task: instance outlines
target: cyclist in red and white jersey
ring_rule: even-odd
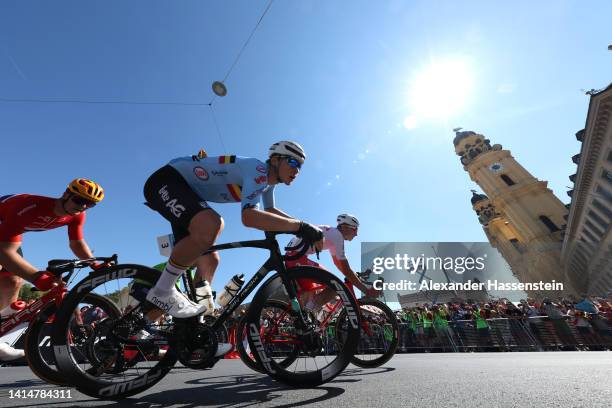
[[[348,214],[340,214],[337,218],[337,227],[333,227],[326,225],[320,225],[318,226],[323,232],[325,238],[324,243],[323,250],[328,250],[336,267],[345,275],[346,280],[368,296],[373,297],[379,296],[380,292],[372,288],[367,287],[359,278],[350,266],[344,250],[344,241],[352,241],[357,235],[359,222],[355,216]],[[296,260],[285,262],[287,268],[298,266],[308,266],[323,267],[316,262],[307,257],[315,253],[315,249],[311,248],[304,256]],[[300,282],[300,287],[306,291],[316,292],[318,285],[314,282],[303,278]],[[321,305],[332,299],[335,295],[331,293],[328,295],[317,293],[317,303]],[[297,247],[301,241],[301,238],[295,237],[289,242],[288,247]],[[288,251],[286,255],[293,255],[296,251]]]
[[[90,180],[80,178],[72,181],[60,199],[26,194],[0,196],[0,311],[17,299],[24,278],[40,290],[46,291],[57,285],[57,278],[49,272],[39,270],[22,257],[21,249],[22,233],[34,231],[45,231],[67,225],[71,251],[80,259],[94,257],[83,236],[83,227],[85,220],[85,211],[100,202],[104,197],[104,191],[100,185]],[[2,343],[0,347],[0,360],[20,357],[24,354]]]

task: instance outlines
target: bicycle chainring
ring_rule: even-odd
[[[218,337],[212,327],[204,323],[200,323],[197,317],[189,319],[175,319],[175,333],[172,344],[178,355],[178,359],[184,366],[195,369],[202,369],[211,367],[219,360],[215,355],[218,345]]]

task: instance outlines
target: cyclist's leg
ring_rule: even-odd
[[[23,283],[23,279],[13,274],[8,271],[2,270],[0,273],[0,311],[12,303],[18,300],[19,291]]]
[[[220,215],[210,208],[200,210],[192,219],[189,224],[188,229],[189,234],[176,243],[170,256],[170,260],[181,265],[191,266],[200,258],[206,258],[199,256],[205,251],[213,245],[218,235],[223,227],[223,220]]]
[[[315,292],[313,299],[315,307],[315,310],[319,310],[326,304],[332,302],[336,299],[336,292],[330,288],[326,288],[321,291]]]
[[[218,236],[223,228],[223,219],[213,210],[209,208],[210,211],[200,211],[191,221],[189,229],[185,230],[179,226],[173,226],[173,233],[175,237],[175,250],[177,245],[185,245],[185,241],[189,245],[188,249],[192,248],[195,243],[189,241],[196,232],[196,228],[204,229],[206,231],[215,231],[214,240],[208,244],[204,243],[205,247],[199,249],[195,256],[200,254],[213,245]],[[218,263],[219,258],[216,252],[210,255],[197,257],[192,263],[197,263],[199,273],[201,265],[198,261],[204,259],[204,262],[209,262],[203,267],[211,268],[206,271],[211,273],[210,277],[208,280],[211,281]],[[233,347],[231,343],[219,342],[217,348],[216,357],[219,357],[231,351]],[[214,217],[200,219],[201,215]],[[205,315],[212,314],[212,310],[205,312]],[[197,288],[197,282],[201,280],[201,276],[195,282]],[[169,258],[173,259],[174,251]],[[201,225],[197,225],[200,221]]]
[[[215,273],[220,261],[220,256],[217,250],[213,253],[203,256],[198,257],[195,263],[197,270],[195,281],[196,284],[202,280],[207,280],[211,285],[214,278]],[[214,245],[218,237],[222,231],[224,226],[223,220],[220,216],[221,224],[213,243],[210,245]]]
[[[23,283],[23,279],[7,270],[3,269],[2,265],[0,265],[0,311],[6,307],[17,300],[18,300],[19,292]],[[23,257],[23,253],[20,246],[17,251],[18,254]]]
[[[299,279],[298,282],[302,291],[301,298],[302,304],[316,312],[318,312],[322,308],[324,304],[328,303],[336,298],[336,292],[335,292],[329,288],[324,287],[309,279]],[[289,268],[301,266],[311,266],[318,268],[325,269],[322,265],[305,256],[294,261],[286,261],[285,265]]]
[[[176,317],[190,317],[201,313],[207,308],[203,305],[198,305],[181,297],[175,286],[176,280],[195,262],[199,255],[211,246],[222,226],[223,221],[220,216],[209,207],[191,188],[179,173],[173,168],[167,165],[155,172],[145,183],[144,194],[150,207],[159,213],[170,222],[174,230],[182,230],[184,236],[175,237],[178,241],[173,248],[170,258],[156,285],[147,295],[147,300]]]
[[[24,281],[22,278],[4,269],[0,264],[0,311],[19,299],[19,293]],[[11,346],[7,343],[0,343],[2,348],[0,352],[0,361],[8,361],[19,358],[24,357],[25,354],[23,349],[17,349]],[[23,253],[21,247],[16,250],[18,254],[23,257]]]

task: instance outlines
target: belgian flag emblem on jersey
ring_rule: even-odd
[[[218,164],[226,164],[235,163],[236,157],[237,156],[233,155],[231,156],[219,156]]]

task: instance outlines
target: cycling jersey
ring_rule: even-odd
[[[323,250],[328,250],[332,256],[339,260],[347,260],[344,248],[344,239],[341,232],[336,227],[332,227],[325,225],[319,225],[318,227],[322,230],[325,240]],[[288,243],[288,247],[295,247],[301,243],[301,238],[295,237]],[[305,256],[315,253],[314,248],[310,248],[306,253]],[[295,253],[292,250],[291,253]]]
[[[178,171],[188,184],[203,200],[222,203],[227,202],[241,202],[243,208],[258,208],[261,195],[265,209],[274,207],[274,186],[269,186],[267,177],[268,165],[256,159],[237,156],[223,156],[200,158],[197,155],[173,159],[168,164]]]
[[[45,231],[67,225],[69,238],[71,240],[83,240],[83,227],[85,220],[85,212],[75,215],[58,216],[54,212],[55,198],[24,194],[4,196],[0,197],[0,242],[21,242],[23,233],[31,231]]]

